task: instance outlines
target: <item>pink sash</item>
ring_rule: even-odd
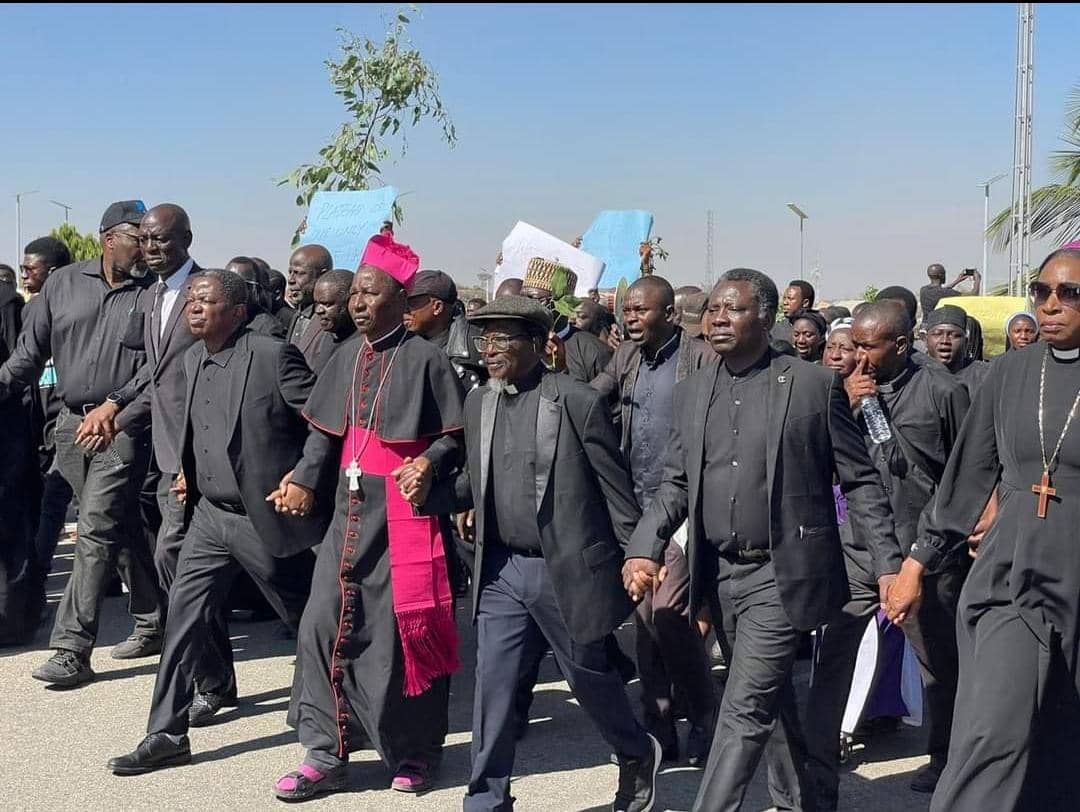
[[[420,456],[430,445],[428,440],[388,443],[361,428],[349,427],[344,438],[341,462],[342,470],[348,467],[353,449],[360,451],[358,464],[364,473],[386,478],[385,487],[386,512],[393,604],[404,656],[406,696],[416,696],[427,690],[435,679],[452,673],[460,667],[458,656],[458,640],[444,547],[438,518],[414,515],[413,507],[402,498],[391,474],[406,458]]]

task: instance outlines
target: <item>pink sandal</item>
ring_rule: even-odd
[[[412,793],[419,793],[429,788],[429,764],[413,759],[407,759],[400,764],[396,771],[392,781],[391,788],[396,791]]]
[[[276,798],[285,801],[303,801],[326,793],[343,789],[347,782],[346,767],[343,766],[325,774],[310,765],[302,764],[298,769],[283,776],[275,782],[274,789]]]

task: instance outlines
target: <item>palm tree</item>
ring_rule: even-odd
[[[1066,106],[1067,129],[1061,136],[1067,148],[1052,153],[1050,162],[1051,168],[1060,181],[1033,190],[1031,194],[1031,220],[1030,231],[1032,239],[1049,239],[1055,244],[1060,245],[1080,238],[1080,85],[1076,85],[1069,94]],[[995,217],[988,227],[988,236],[992,239],[997,250],[1008,248],[1012,236],[1011,219],[1013,212],[1011,205]]]

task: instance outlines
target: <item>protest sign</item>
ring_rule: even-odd
[[[494,278],[495,289],[507,278],[525,278],[528,262],[536,256],[565,266],[574,272],[578,279],[574,295],[580,298],[586,296],[588,291],[597,287],[604,268],[603,261],[523,221],[519,221],[504,241],[502,247],[502,263],[496,267]]]
[[[653,216],[650,212],[639,210],[622,211],[606,210],[600,212],[582,238],[582,250],[602,260],[606,264],[598,287],[607,288],[616,286],[620,278],[635,280],[640,274],[640,244],[649,239],[653,223]]]
[[[302,236],[302,244],[318,244],[327,248],[333,259],[335,268],[355,271],[369,238],[378,234],[383,222],[390,219],[394,202],[398,194],[397,188],[387,186],[376,190],[331,192],[316,192],[312,200],[307,217],[306,229]]]

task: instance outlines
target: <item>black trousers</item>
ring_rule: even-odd
[[[692,724],[707,728],[711,726],[717,706],[712,677],[701,634],[689,613],[690,574],[686,557],[678,543],[670,542],[666,550],[664,565],[668,568],[664,581],[639,604],[635,613],[637,666],[640,676],[646,728],[657,738],[665,749],[677,744],[675,724],[672,711],[673,689],[681,690],[686,699],[689,718]]]
[[[693,809],[699,812],[716,812],[739,809],[762,755],[767,761],[770,793],[776,808],[783,810],[813,810],[812,788],[805,767],[806,754],[791,677],[801,636],[791,625],[783,609],[776,584],[772,562],[737,562],[718,555],[712,546],[703,551],[716,575],[714,626],[723,630],[721,641],[730,664],[709,757]]]
[[[151,454],[149,432],[134,438],[120,432],[106,451],[88,454],[73,443],[81,418],[64,408],[58,417],[55,432],[56,466],[79,498],[78,531],[72,573],[58,608],[50,643],[53,648],[88,653],[92,650],[97,636],[100,609],[113,568],[118,568],[129,590],[129,608],[135,619],[135,634],[151,638],[160,634],[163,597],[139,518],[138,496]]]
[[[971,562],[970,557],[964,557],[941,572],[923,576],[923,599],[916,611],[902,627],[920,664],[929,719],[927,751],[935,765],[943,766],[947,758],[958,684],[959,668],[956,628],[959,597]]]
[[[840,733],[860,645],[869,621],[879,607],[879,594],[871,585],[851,580],[850,585],[852,598],[820,632],[815,654],[813,677],[805,710],[804,727],[807,750],[807,768],[814,786],[817,803],[821,809],[836,809],[838,802],[840,756]]]
[[[63,476],[56,465],[54,456],[53,461],[43,474],[40,515],[35,536],[35,548],[39,569],[43,576],[51,572],[53,559],[65,522],[67,511],[73,495],[72,487]]]
[[[546,637],[577,701],[615,753],[636,758],[648,755],[651,745],[643,728],[637,723],[620,676],[611,665],[602,640],[583,645],[572,640],[557,603],[548,568],[543,558],[519,556],[506,548],[492,545],[485,552],[477,621],[477,656],[473,720],[472,767],[464,808],[467,812],[513,809],[513,799],[510,795],[510,783],[516,747],[514,697],[523,669],[531,666]]]
[[[166,593],[170,592],[177,573],[178,562],[185,536],[185,508],[172,491],[177,474],[157,471],[156,462],[151,464],[156,474],[156,497],[160,520],[154,552],[154,562],[159,580]],[[227,623],[228,606],[223,604],[217,614],[209,620],[207,644],[195,674],[196,691],[231,696],[237,692],[231,645]]]
[[[250,575],[286,624],[296,631],[310,588],[314,559],[309,550],[285,559],[276,558],[267,552],[249,518],[214,506],[206,499],[200,499],[194,510],[179,557],[175,578],[170,591],[170,604],[148,726],[148,733],[164,732],[177,735],[188,731],[188,712],[194,696],[196,668],[204,661],[206,648],[211,645],[210,620],[219,616],[234,577],[242,569]]]

